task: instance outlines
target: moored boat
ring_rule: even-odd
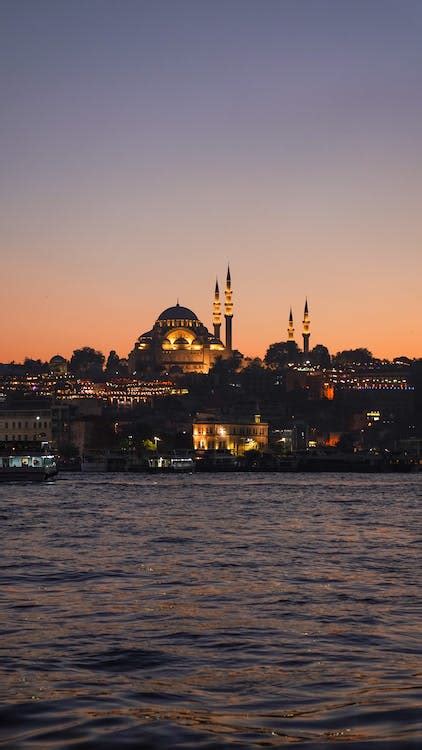
[[[148,458],[146,463],[148,471],[155,472],[163,472],[192,473],[195,469],[195,462],[191,456],[159,456],[161,455]]]
[[[0,481],[42,481],[52,478],[57,474],[57,466],[55,456],[50,453],[45,453],[40,450],[30,450],[20,451],[13,449],[8,451],[3,450],[0,455]]]

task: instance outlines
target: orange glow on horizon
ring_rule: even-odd
[[[3,327],[0,333],[0,362],[70,354],[85,345],[126,357],[140,333],[150,330],[159,313],[179,298],[212,331],[212,307],[217,274],[223,309],[227,266],[230,261],[233,297],[233,346],[247,355],[262,357],[270,343],[286,340],[290,306],[293,312],[296,341],[302,349],[302,326],[305,297],[309,298],[310,347],[323,343],[331,351],[366,346],[377,357],[422,357],[421,315],[422,233],[420,198],[422,187],[422,100],[420,96],[422,5],[391,2],[381,21],[378,3],[329,3],[319,0],[314,3],[251,2],[243,14],[236,3],[124,3],[124,12],[117,3],[75,3],[7,3],[2,18],[2,130],[4,179],[0,186]]]
[[[114,348],[122,358],[128,355],[140,333],[150,330],[161,310],[174,303],[176,296],[168,279],[164,285],[169,290],[147,288],[137,297],[134,279],[127,279],[127,292],[123,289],[124,283],[115,279],[106,283],[104,291],[98,284],[92,288],[88,277],[73,291],[70,279],[64,280],[62,288],[48,279],[34,285],[32,278],[19,279],[19,305],[15,305],[11,290],[5,290],[3,302],[14,313],[9,317],[10,323],[3,331],[0,352],[0,362],[21,361],[26,357],[45,360],[58,353],[69,358],[73,350],[85,346],[92,346],[106,354]],[[408,304],[401,319],[397,318],[388,300],[371,297],[359,302],[353,298],[346,303],[346,297],[337,293],[329,305],[325,292],[320,303],[316,291],[310,300],[311,333],[310,347],[324,343],[332,354],[340,350],[365,346],[377,357],[391,359],[396,356],[421,357],[422,353],[416,322],[419,311],[416,302]],[[253,282],[243,277],[241,286],[236,283],[236,275],[233,282],[234,295],[233,346],[247,356],[263,356],[270,343],[287,340],[288,313],[293,294],[284,293],[285,302],[281,302],[274,279],[269,279],[265,286],[270,287],[272,281],[274,293],[271,298],[268,292],[264,305],[253,287]],[[192,277],[192,289],[179,297],[182,304],[193,309],[203,323],[212,331],[212,293],[206,303],[198,296],[199,287],[204,285],[203,275],[201,285]],[[295,326],[295,339],[300,349],[303,348],[302,331],[303,295],[293,306]],[[330,308],[342,308],[335,316]],[[39,288],[44,288],[39,302]],[[383,321],[383,326],[379,325],[378,318]]]

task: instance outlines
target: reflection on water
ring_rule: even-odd
[[[116,475],[66,476],[52,485],[0,487],[0,512],[2,533],[0,643],[0,743],[9,748],[167,748],[276,747],[285,744],[323,748],[348,745],[361,748],[421,748],[422,706],[420,551],[422,475],[315,475],[229,475],[159,477]]]

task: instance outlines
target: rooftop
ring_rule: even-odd
[[[158,316],[158,320],[170,320],[177,319],[198,320],[197,316],[193,311],[188,308],[180,306],[178,302],[175,306],[170,307],[166,309]]]

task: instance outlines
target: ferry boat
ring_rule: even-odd
[[[3,444],[3,448],[0,448],[0,481],[42,481],[53,477],[58,473],[56,459],[50,450],[48,444],[28,445],[22,448],[15,444],[9,446]]]
[[[147,459],[147,470],[153,472],[173,472],[192,473],[195,469],[195,462],[191,456],[155,456]]]

